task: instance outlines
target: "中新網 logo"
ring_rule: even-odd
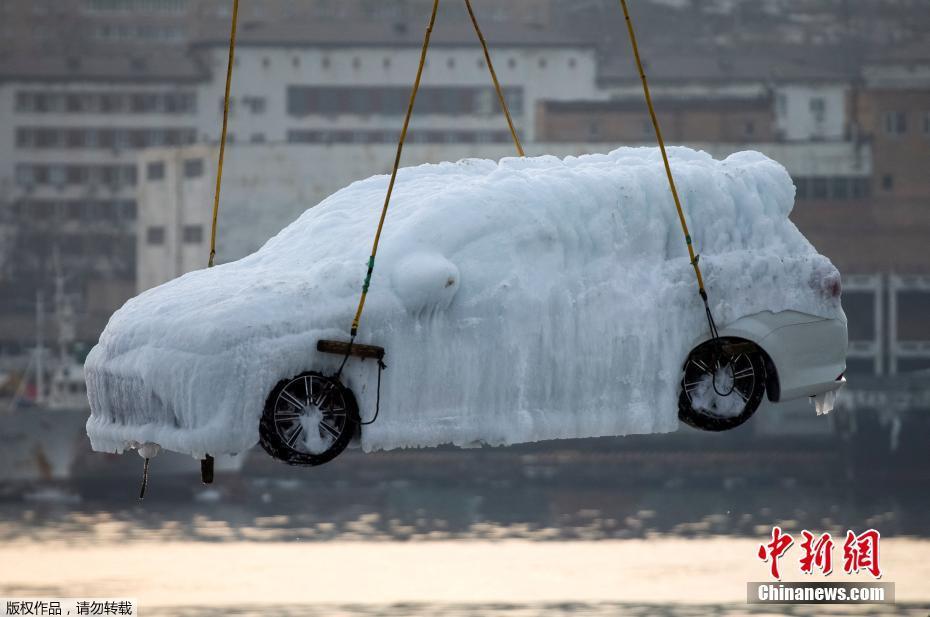
[[[882,575],[879,558],[880,533],[874,529],[870,529],[857,535],[852,530],[848,530],[842,546],[843,556],[843,571],[847,574],[854,574],[864,570],[877,579]],[[802,530],[801,535],[803,540],[800,544],[801,554],[798,561],[800,572],[807,574],[819,573],[829,576],[833,570],[834,540],[828,532],[817,535],[807,530]],[[794,537],[777,526],[773,526],[770,541],[759,546],[757,555],[760,560],[769,564],[771,577],[780,581],[779,561],[795,543]]]

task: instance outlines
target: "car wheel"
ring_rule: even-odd
[[[709,431],[722,431],[736,428],[745,422],[755,413],[765,394],[766,371],[764,355],[758,346],[748,341],[732,338],[721,338],[701,344],[690,353],[685,363],[679,399],[679,419],[694,428]]]
[[[351,391],[336,379],[314,372],[306,372],[297,376],[280,381],[268,396],[259,426],[260,444],[270,456],[291,465],[314,466],[323,464],[333,459],[343,451],[358,430],[359,416],[357,403]]]

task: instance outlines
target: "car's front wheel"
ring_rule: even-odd
[[[748,420],[757,410],[765,395],[766,379],[765,358],[760,348],[752,342],[733,338],[721,338],[703,343],[690,353],[685,363],[679,399],[679,419],[694,428],[710,431],[722,431],[736,428]]]
[[[346,448],[358,429],[359,417],[357,402],[351,391],[336,379],[316,372],[306,372],[297,376],[280,381],[268,396],[259,427],[260,442],[264,450],[273,457],[290,465],[313,466],[324,464],[337,456]]]

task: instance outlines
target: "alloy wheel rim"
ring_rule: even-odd
[[[278,395],[275,404],[273,417],[275,429],[278,435],[289,448],[305,454],[320,454],[310,450],[306,444],[308,437],[313,440],[315,436],[306,434],[306,430],[313,430],[313,417],[318,416],[315,428],[319,433],[318,438],[331,444],[336,442],[345,431],[348,420],[348,410],[341,388],[331,380],[318,375],[305,375],[294,379],[287,383]]]

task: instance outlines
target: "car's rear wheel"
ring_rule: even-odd
[[[685,363],[679,399],[679,419],[694,428],[710,431],[722,431],[736,428],[745,422],[755,413],[764,397],[766,377],[765,358],[760,348],[751,342],[740,339],[726,337],[702,343],[690,353]]]
[[[336,379],[314,372],[306,372],[297,376],[280,381],[268,396],[259,426],[260,442],[265,451],[273,457],[290,465],[313,466],[324,464],[339,455],[347,446],[358,429],[359,423],[358,407],[354,395]]]

